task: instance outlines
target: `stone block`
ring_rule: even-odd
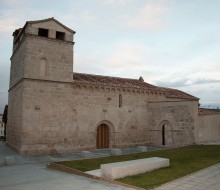
[[[119,149],[113,148],[115,149],[111,149],[111,154],[114,155],[121,155],[121,149]]]
[[[116,179],[123,178],[123,177],[136,175],[142,173],[149,172],[160,168],[167,167],[171,164],[170,163],[169,159],[157,157],[151,157],[153,158],[148,158],[136,160],[127,161],[123,162],[112,163],[108,164],[102,164],[101,167],[101,177],[113,179],[113,180]]]
[[[15,163],[14,158],[13,156],[6,156],[5,159],[5,164],[6,166],[10,166],[14,165],[14,161]]]
[[[137,151],[142,152],[147,152],[147,146],[138,146],[137,149]]]
[[[89,151],[81,151],[80,153],[81,157],[88,158],[92,156],[92,153]]]

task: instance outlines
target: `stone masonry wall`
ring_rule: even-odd
[[[199,116],[198,133],[198,143],[208,142],[219,141],[220,141],[220,114],[214,114],[212,115],[205,115]]]
[[[8,115],[10,115],[10,119],[8,119],[6,130],[7,130],[7,142],[10,146],[14,148],[18,151],[20,150],[22,144],[22,140],[23,130],[22,121],[23,95],[23,84],[21,83],[19,83],[9,91],[8,108]]]
[[[24,80],[23,112],[22,127],[22,142],[20,150],[21,154],[45,154],[71,152],[75,151],[96,149],[96,143],[97,127],[102,123],[107,124],[110,130],[110,147],[124,147],[142,145],[162,145],[161,134],[163,122],[167,123],[167,134],[166,138],[170,138],[167,142],[166,146],[174,147],[187,145],[195,143],[195,139],[194,135],[196,123],[196,106],[198,102],[187,101],[161,102],[165,97],[158,95],[152,95],[144,92],[140,92],[115,88],[99,87],[84,85],[78,85],[74,83],[51,82],[47,81],[33,80]],[[119,94],[122,94],[122,106],[119,108]]]
[[[27,42],[23,39],[19,46],[13,54],[11,58],[10,76],[10,82],[9,87],[11,87],[21,80],[24,76],[24,62],[26,54],[26,44]]]
[[[72,42],[68,42],[41,37],[35,36],[27,36],[26,52],[25,65],[25,78],[41,79],[48,80],[57,81],[72,82],[73,60],[73,46]]]
[[[162,126],[165,125],[165,146],[173,147],[189,145],[195,143],[195,134],[197,123],[197,118],[198,112],[195,110],[198,110],[198,104],[196,100],[195,102],[189,101],[179,101],[175,102],[173,99],[173,102],[163,102],[149,103],[149,107],[148,110],[150,114],[149,119],[150,117],[149,124],[150,127],[149,132],[149,137],[152,145],[162,145]]]
[[[133,146],[148,143],[147,133],[148,123],[148,116],[146,106],[147,94],[144,94],[119,91],[116,89],[111,89],[88,87],[76,86],[75,84],[40,81],[26,80],[24,83],[24,100],[23,104],[24,108],[23,115],[23,136],[21,152],[24,154],[35,154],[56,153],[69,152],[81,150],[88,150],[96,148],[96,143],[97,127],[102,123],[106,123],[110,129],[110,147],[114,147]],[[119,94],[122,94],[122,107],[119,107]]]

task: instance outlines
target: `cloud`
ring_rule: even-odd
[[[126,5],[132,2],[134,0],[106,0],[102,3],[109,5]]]
[[[199,70],[203,72],[207,72],[205,73],[209,72],[207,73],[212,73],[212,74],[217,72],[219,77],[220,77],[219,74],[220,68],[220,64],[218,63],[203,63],[205,64],[201,64]]]
[[[168,25],[166,18],[166,17],[170,12],[171,10],[166,6],[162,4],[157,3],[159,4],[146,3],[142,8],[140,8],[136,14],[131,16],[132,15],[124,15],[122,18],[124,22],[128,27],[135,28],[156,29],[160,29],[163,28]]]
[[[150,63],[151,56],[151,52],[146,51],[148,48],[134,42],[119,42],[113,45],[113,50],[104,57],[104,64],[105,68],[108,68],[108,72],[118,76],[132,78],[137,78],[141,75],[146,78],[144,74],[148,73],[149,74],[151,67],[149,63]]]
[[[107,66],[112,67],[118,66],[116,67],[118,68],[125,69],[125,66],[127,67],[126,69],[130,69],[139,68],[142,63],[144,58],[143,51],[142,47],[136,44],[137,45],[130,43],[120,43],[116,45],[115,46],[113,52],[107,56],[106,61]]]
[[[19,21],[19,17],[15,17],[15,13],[12,9],[11,11],[8,11],[1,14],[0,25],[0,29],[1,33],[6,33],[14,31],[17,27],[18,28],[20,22]]]
[[[201,78],[199,79],[194,80],[187,78],[184,78],[180,79],[172,81],[163,81],[165,80],[160,81],[156,81],[156,85],[165,87],[178,88],[189,86],[197,85],[216,84],[214,83],[218,84],[219,83],[220,85],[220,80],[210,79],[204,79],[206,78],[202,79]]]
[[[146,52],[145,48],[147,48],[133,42],[118,42],[114,43],[108,44],[101,49],[94,49],[89,51],[84,54],[75,54],[75,60],[76,64],[74,67],[74,71],[79,72],[85,72],[103,75],[111,75],[120,77],[133,78],[138,78],[141,74],[146,80],[151,77],[153,73],[149,64],[149,60],[151,56],[149,52]],[[147,77],[144,76],[147,75]]]

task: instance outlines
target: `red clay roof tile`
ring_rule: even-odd
[[[91,74],[79,73],[73,73],[73,79],[75,83],[91,84],[98,85],[114,87],[130,88],[144,90],[157,92],[162,93],[164,93],[167,98],[173,98],[190,99],[197,100],[199,99],[182,91],[175,89],[174,89],[159,87],[152,85],[141,80],[135,79],[124,78],[105,76]]]
[[[203,108],[199,108],[198,112],[199,116],[207,115],[211,115],[220,114],[220,110],[218,109],[213,109]]]

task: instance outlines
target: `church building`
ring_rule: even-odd
[[[135,79],[114,77],[80,73],[73,72],[74,35],[74,31],[53,18],[34,21],[27,21],[23,28],[15,30],[13,34],[13,52],[11,58],[11,63],[8,108],[7,137],[7,144],[23,155],[31,155],[65,153],[85,150],[89,150],[109,148],[132,147],[140,145],[149,145],[175,147],[190,145],[199,142],[199,126],[198,111],[199,99],[180,90],[160,87],[152,85],[144,81],[142,77]],[[216,125],[220,124],[220,120],[216,120]],[[220,140],[220,132],[216,138]]]

